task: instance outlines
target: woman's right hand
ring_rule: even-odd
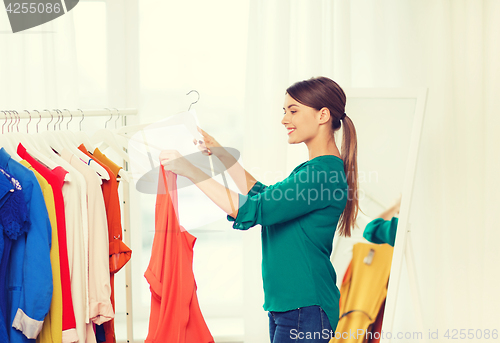
[[[197,126],[198,131],[202,134],[204,142],[198,145],[198,149],[205,155],[208,156],[214,154],[217,156],[221,154],[224,150],[221,146],[214,138],[199,127]],[[195,145],[196,143],[196,138],[194,141]],[[211,148],[215,148],[212,152]]]

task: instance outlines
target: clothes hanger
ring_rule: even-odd
[[[49,125],[52,121],[47,124],[47,131],[45,131],[40,134],[43,139],[47,145],[45,145],[51,148],[49,149],[45,149],[45,152],[49,155],[51,155],[55,152],[53,151],[58,152],[57,153],[63,150],[63,146],[59,139],[58,138],[56,132],[55,134],[56,128],[56,126],[60,119],[60,115],[56,112],[58,116],[56,121],[53,125],[54,131],[52,132],[49,131]],[[53,113],[48,110],[44,110],[49,112],[53,118],[52,114]]]
[[[64,138],[67,143],[68,148],[69,147],[76,147],[80,144],[76,138],[76,137],[75,133],[69,130],[69,124],[73,119],[73,117],[71,113],[72,112],[67,109],[63,109],[63,111],[67,111],[70,115],[71,119],[66,124],[66,130],[60,131],[60,135]],[[79,151],[81,150],[76,149]]]
[[[13,113],[16,118],[16,120],[12,126],[11,132],[7,134],[7,136],[13,143],[16,149],[16,156],[17,154],[17,148],[20,142],[24,146],[30,146],[32,150],[34,148],[32,142],[27,139],[26,138],[27,134],[25,135],[20,133],[19,130],[20,117],[18,112],[16,111],[8,111],[6,112]],[[16,126],[16,129],[14,129],[14,126]]]
[[[157,182],[161,165],[155,167],[150,150],[150,146],[158,150],[162,150],[162,147],[158,147],[148,143],[146,135],[144,132],[145,125],[134,126],[131,131],[127,126],[120,132],[132,132],[136,133],[140,132],[142,136],[142,141],[140,138],[130,137],[129,139],[135,140],[145,145],[146,151],[148,155],[151,167],[151,170],[144,174],[138,181],[136,185],[137,190],[143,193],[150,194],[157,194]],[[192,103],[187,112],[182,112],[168,118],[164,126],[180,125],[182,124],[186,126],[196,139],[199,137],[196,143],[203,144],[203,137],[197,129],[197,122],[194,110],[191,110],[191,106],[199,101],[199,93],[194,90],[198,95],[198,100]],[[200,151],[184,156],[198,167],[211,170],[212,178],[215,175],[221,174],[226,188],[229,189],[227,181],[224,174],[225,166],[221,164],[215,170],[211,155],[209,155],[210,168],[207,167],[206,159],[200,157],[202,153]],[[193,184],[184,178],[177,179],[178,189]],[[148,126],[153,124],[145,124]],[[190,91],[188,94],[194,91]]]
[[[37,130],[37,134],[32,138],[34,138],[35,146],[39,152],[46,156],[49,151],[50,151],[50,155],[54,153],[48,141],[50,138],[49,126],[53,121],[54,118],[52,113],[48,110],[43,110],[49,112],[51,119],[47,124],[47,128],[45,132],[38,132]]]
[[[70,136],[72,137],[75,135],[69,131],[69,123],[72,119],[72,114],[71,119],[66,125],[68,131],[59,131],[58,133],[61,138],[64,142],[63,147],[77,157],[84,163],[86,164],[99,175],[100,179],[109,180],[110,176],[108,172],[100,164],[96,163],[92,163],[93,160],[80,150],[77,147],[78,144],[76,144],[71,140]],[[60,112],[63,118],[62,111],[56,110]],[[69,110],[65,109],[64,110],[69,112],[71,114]]]
[[[22,133],[21,135],[22,137],[21,142],[25,147],[30,149],[31,150],[36,150],[38,149],[32,134],[29,134],[29,125],[32,119],[31,114],[28,110],[23,110],[29,114],[29,116],[30,120],[27,125],[27,129],[26,133]],[[38,113],[39,117],[39,120],[36,125],[37,131],[38,134],[38,126],[42,119],[41,116],[40,112],[36,110],[33,110]]]
[[[127,181],[125,182],[130,182],[130,177],[127,171],[123,168],[121,168],[118,172],[118,176],[120,176],[120,180]],[[129,146],[127,140],[122,137],[117,135],[113,132],[113,134],[118,140],[122,139],[122,143],[120,145],[121,147],[125,147]],[[118,114],[116,117],[115,124],[115,130],[117,126],[118,128],[118,119],[120,119],[120,110],[119,112],[117,108],[114,108]],[[107,147],[105,142],[99,148],[100,151],[104,151]],[[129,158],[127,153],[127,158],[126,162],[129,162]]]
[[[30,148],[23,145],[29,154],[34,158],[51,170],[61,166],[52,159],[54,155],[55,156],[60,158],[54,151],[49,144],[49,142],[45,140],[46,138],[50,139],[50,135],[44,135],[38,132],[38,123],[37,126],[37,134],[33,136],[33,140],[36,146]],[[70,182],[72,179],[69,173],[66,173],[64,180]],[[47,125],[47,133],[49,128],[49,124],[53,121],[53,114],[48,110],[43,110],[48,112],[51,116],[51,121]]]
[[[63,143],[56,138],[59,136],[56,130],[57,125],[59,124],[59,130],[61,122],[64,118],[63,115],[59,116],[62,112],[58,110],[54,110],[58,115],[58,120],[56,122],[53,127],[55,131],[51,133],[47,131],[42,134],[46,137],[55,137],[49,142],[50,149],[47,149],[47,155],[52,161],[56,163],[63,168],[69,172],[65,176],[71,176],[71,171],[75,172],[76,171],[70,162],[66,161],[60,154],[65,148]],[[65,181],[68,181],[72,179],[65,178]],[[59,117],[63,118],[59,121]],[[55,145],[60,144],[59,147]],[[48,109],[47,112],[51,113]]]
[[[191,106],[199,101],[200,97],[199,93],[195,90],[192,90],[185,95],[188,95],[193,92],[196,92],[198,95],[198,99],[191,103],[187,111],[178,113],[169,117],[164,120],[164,123],[159,123],[157,122],[137,125],[129,126],[125,126],[117,130],[116,132],[121,135],[130,140],[130,136],[138,132],[143,129],[152,125],[168,126],[175,125],[184,125],[197,141],[203,141],[203,137],[197,129],[196,110],[191,110]]]
[[[33,150],[37,150],[36,146],[35,148],[35,143],[29,133],[29,124],[31,123],[32,117],[31,119],[31,114],[28,110],[23,110],[29,114],[29,119],[30,119],[26,126],[27,130],[26,133],[20,133],[19,141],[26,149],[31,151]],[[37,111],[38,112],[40,116],[40,120],[41,120],[41,116],[39,112]],[[37,127],[38,129],[38,125],[37,123]]]
[[[11,120],[10,121],[7,128],[8,131],[5,136],[12,144],[12,146],[16,147],[20,140],[20,134],[16,131],[16,127],[18,131],[18,126],[15,125],[18,123],[18,118],[17,113],[16,111],[8,110],[10,111],[5,111],[10,114],[9,115]],[[12,157],[19,162],[21,160],[17,154],[16,152]],[[13,115],[14,113],[15,120],[13,120]]]
[[[59,124],[59,131],[58,131],[53,134],[56,134],[59,140],[60,140],[64,147],[69,148],[70,146],[74,146],[74,145],[71,141],[70,137],[73,136],[69,131],[65,130],[61,130],[61,124],[64,120],[64,115],[62,111],[58,109],[54,109],[53,111],[55,111],[59,114],[60,114],[62,118],[60,123]],[[68,128],[68,126],[72,119],[72,114],[71,116],[71,120],[66,124]]]
[[[117,130],[117,133],[125,137],[129,140],[133,140],[138,142],[142,145],[145,141],[142,133],[141,138],[134,135],[149,127],[153,127],[158,128],[179,125],[184,125],[194,138],[195,145],[203,143],[203,137],[197,128],[198,124],[196,116],[196,111],[190,107],[199,101],[200,97],[199,93],[195,90],[192,90],[185,95],[188,95],[193,92],[197,92],[198,99],[190,104],[188,111],[178,113],[167,118],[159,122],[123,127]],[[164,148],[151,144],[150,143],[148,146],[160,150]],[[210,155],[209,158],[213,177],[214,174],[213,169],[213,163]],[[153,169],[155,166],[151,165]]]
[[[67,144],[65,145],[66,149],[74,155],[81,161],[87,165],[103,180],[109,180],[110,176],[108,172],[98,163],[97,163],[91,158],[84,153],[76,147],[79,145],[75,139],[74,141],[75,134],[69,130],[69,123],[73,120],[73,116],[68,109],[63,109],[71,115],[71,119],[66,125],[66,129],[68,130],[60,133],[67,138],[66,140]]]
[[[58,114],[58,118],[57,122],[53,125],[54,131],[52,134],[49,130],[49,125],[53,119],[52,111],[46,109],[45,111],[49,112],[51,115],[51,121],[47,125],[47,131],[42,133],[42,137],[50,139],[44,141],[45,145],[41,144],[43,147],[44,151],[42,151],[52,162],[68,171],[65,176],[65,181],[70,181],[72,180],[70,171],[74,169],[71,164],[61,157],[59,152],[65,149],[63,145],[55,138],[51,137],[57,137],[56,126],[59,122],[59,113],[56,111]]]
[[[128,154],[122,149],[127,146],[127,142],[123,140],[120,136],[118,136],[112,131],[107,128],[107,123],[111,120],[113,115],[111,110],[108,108],[104,108],[109,111],[111,115],[109,120],[105,124],[105,128],[97,131],[91,138],[91,142],[95,144],[102,143],[100,150],[102,151],[109,147],[113,149],[117,153],[119,154],[121,158],[127,162],[130,162]],[[119,139],[123,141],[119,143]]]
[[[75,136],[78,142],[77,146],[78,145],[83,144],[87,150],[87,151],[91,150],[91,151],[95,150],[95,149],[88,136],[84,131],[82,131],[81,125],[84,119],[84,113],[81,109],[77,109],[82,113],[82,119],[79,124],[80,129],[81,130],[77,132]]]
[[[29,134],[29,124],[31,123],[32,119],[31,114],[28,110],[24,110],[24,112],[27,112],[29,116],[29,121],[26,126],[27,129],[26,132],[21,134],[23,139],[22,141],[24,146],[29,146],[33,149],[34,149],[35,143],[33,142],[32,135]],[[37,111],[40,117],[40,122],[41,120],[41,116],[39,112]],[[38,125],[39,121],[37,124],[37,129],[38,127]]]
[[[2,134],[0,137],[0,147],[3,147],[6,152],[11,156],[11,158],[18,162],[22,161],[21,160],[19,156],[17,155],[17,151],[14,147],[13,143],[7,136],[10,124],[7,127],[7,133],[4,133],[4,128],[7,122],[7,115],[6,111],[1,111],[5,116],[5,121],[3,125],[2,126]]]
[[[128,154],[122,149],[127,146],[127,142],[119,143],[116,136],[114,132],[108,129],[107,128],[108,123],[113,117],[113,112],[108,108],[104,108],[109,111],[111,115],[104,125],[104,129],[99,130],[91,137],[91,141],[95,144],[102,142],[104,143],[99,147],[99,151],[103,152],[106,148],[113,148],[126,162],[130,161]],[[130,178],[127,172],[123,168],[118,171],[119,181],[123,180],[124,181],[130,182]],[[119,115],[118,117],[115,122],[119,119]],[[120,112],[115,108],[118,113]]]

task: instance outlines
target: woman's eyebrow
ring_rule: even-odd
[[[298,108],[298,105],[294,104],[289,105],[287,108],[291,108],[293,106],[297,106]],[[283,109],[285,110],[284,106]]]

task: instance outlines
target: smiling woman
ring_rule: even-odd
[[[281,122],[289,131],[289,144],[296,144],[304,142],[309,150],[309,160],[300,164],[282,181],[269,186],[257,181],[248,186],[248,180],[256,180],[245,170],[247,180],[243,182],[244,194],[232,191],[207,176],[204,172],[181,157],[178,152],[169,150],[162,152],[161,157],[165,168],[187,177],[217,205],[228,214],[227,219],[233,222],[233,229],[246,230],[256,225],[262,225],[262,272],[265,300],[264,309],[269,312],[271,342],[288,342],[293,328],[303,332],[335,330],[339,316],[339,290],[336,285],[336,273],[330,260],[333,238],[340,221],[340,235],[349,236],[358,212],[357,185],[356,135],[352,121],[344,115],[345,94],[337,83],[325,77],[318,77],[296,83],[287,89],[285,100],[285,115]],[[344,141],[342,155],[335,144],[334,133],[344,126]],[[333,173],[348,175],[340,178],[327,178],[323,176]],[[322,337],[309,342],[327,342],[328,338]],[[221,162],[230,160],[222,157]]]
[[[340,233],[346,236],[350,236],[350,229],[354,222],[358,212],[357,189],[357,144],[356,131],[353,123],[350,118],[346,116],[345,109],[346,96],[341,87],[334,81],[325,77],[319,77],[296,83],[287,89],[285,97],[285,114],[281,122],[289,131],[288,144],[295,144],[303,142],[307,145],[309,152],[309,159],[322,155],[331,154],[340,158],[344,161],[344,167],[352,198],[347,204],[346,212],[342,215]],[[343,122],[343,150],[341,155],[335,141],[334,134],[341,126]]]

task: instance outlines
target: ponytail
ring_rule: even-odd
[[[351,235],[351,228],[354,227],[359,208],[358,193],[358,179],[357,156],[357,142],[356,131],[353,123],[348,116],[344,116],[342,121],[343,131],[343,138],[341,150],[341,157],[344,162],[344,169],[346,176],[348,187],[347,202],[344,210],[340,217],[338,229],[341,236],[350,237]]]

